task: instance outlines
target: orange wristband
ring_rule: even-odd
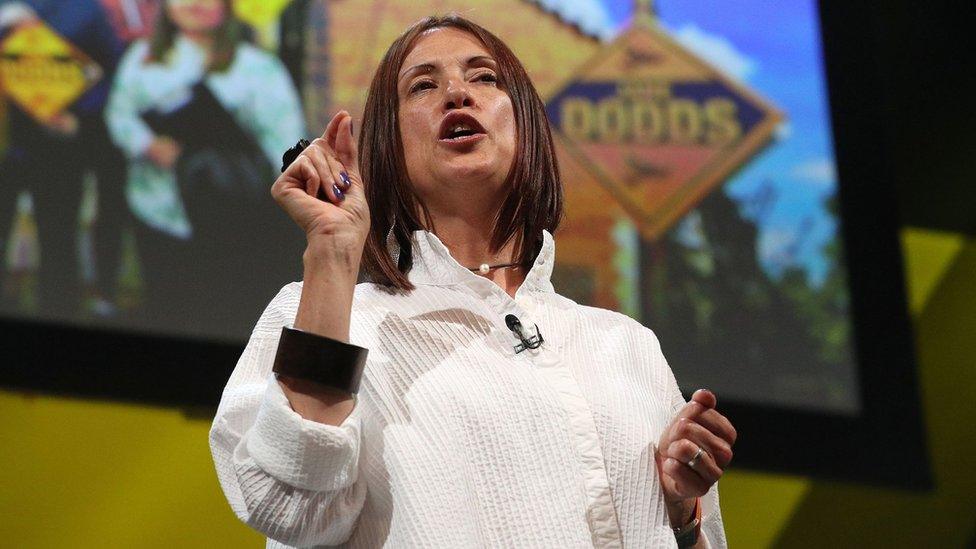
[[[677,544],[679,548],[683,548],[690,547],[696,544],[700,535],[701,525],[701,500],[699,496],[695,501],[694,517],[690,522],[678,528],[673,529]]]

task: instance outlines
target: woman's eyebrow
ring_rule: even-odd
[[[495,65],[498,65],[494,58],[484,55],[478,55],[472,57],[467,60],[466,64],[468,65],[484,63]]]
[[[436,62],[427,62],[412,66],[402,72],[398,80],[402,80],[416,73],[427,73],[436,71],[440,66],[440,64]],[[484,55],[475,55],[466,60],[466,65],[479,64],[484,64],[497,65],[497,63],[492,57]]]
[[[435,64],[429,63],[425,63],[421,64],[415,65],[403,71],[400,76],[398,80],[402,80],[410,76],[414,73],[428,73],[436,70]]]

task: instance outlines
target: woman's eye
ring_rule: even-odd
[[[497,76],[491,73],[486,73],[484,74],[479,76],[478,79],[484,81],[493,82],[497,82]]]
[[[427,89],[433,87],[433,83],[429,81],[420,81],[412,86],[409,91],[411,93],[424,89]]]

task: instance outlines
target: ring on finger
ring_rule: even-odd
[[[704,453],[703,447],[698,446],[698,450],[694,456],[686,463],[690,468],[694,469],[699,462],[699,460]]]

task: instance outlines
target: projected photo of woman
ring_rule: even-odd
[[[305,234],[304,280],[286,284],[267,306],[226,386],[209,435],[220,484],[236,516],[269,538],[268,547],[336,545],[347,547],[727,547],[716,485],[731,460],[736,430],[718,410],[715,394],[701,389],[686,403],[654,333],[626,315],[577,303],[555,292],[551,279],[564,197],[546,110],[518,57],[493,33],[460,16],[421,19],[393,42],[374,73],[356,141],[352,117],[341,110],[312,144],[300,143],[288,155],[294,159],[270,188],[273,197]]]
[[[143,287],[142,315],[157,326],[178,327],[186,332],[240,338],[253,328],[253,317],[285,279],[296,279],[300,272],[300,247],[293,244],[300,233],[267,198],[267,183],[280,163],[281,151],[305,131],[296,89],[280,59],[246,42],[246,27],[234,18],[230,0],[165,0],[150,38],[134,42],[123,58],[106,107],[106,119],[114,141],[129,157],[126,196],[137,220],[136,237]]]

